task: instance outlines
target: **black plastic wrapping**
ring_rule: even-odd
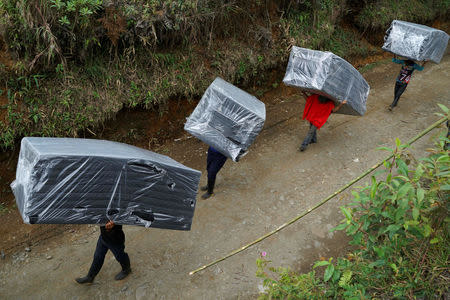
[[[86,139],[26,137],[22,139],[15,181],[11,185],[20,212],[25,223],[72,224],[104,224],[111,220],[117,224],[121,224],[181,230],[190,230],[195,208],[197,191],[201,172],[187,167],[166,156],[126,144],[102,140]]]

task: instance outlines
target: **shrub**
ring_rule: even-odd
[[[357,299],[374,298],[379,299],[424,298],[443,297],[448,291],[448,258],[450,254],[449,210],[450,188],[450,161],[449,152],[445,145],[450,141],[442,134],[430,156],[417,161],[413,159],[406,146],[397,141],[395,149],[383,148],[394,153],[392,160],[384,162],[386,178],[378,181],[374,175],[369,185],[357,191],[352,191],[353,199],[350,204],[340,208],[345,218],[334,230],[344,230],[351,239],[350,244],[357,248],[345,257],[315,262],[313,269],[324,268],[322,277],[314,271],[304,274],[298,274],[286,268],[269,268],[270,275],[266,272],[269,261],[262,258],[257,260],[257,276],[264,279],[265,293],[261,294],[260,299],[317,299],[324,298]]]

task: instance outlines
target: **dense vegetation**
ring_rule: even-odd
[[[407,147],[398,141],[395,149],[386,149],[394,154],[392,160],[385,162],[384,180],[378,180],[373,176],[370,184],[360,190],[352,192],[353,196],[351,203],[340,208],[345,218],[334,230],[345,230],[354,250],[345,257],[332,258],[316,262],[311,272],[301,274],[294,272],[287,268],[276,268],[268,266],[270,262],[265,256],[257,260],[258,268],[257,275],[264,279],[265,292],[259,299],[445,299],[449,291],[450,220],[449,216],[450,182],[450,171],[449,140],[446,136],[447,129],[441,135],[430,155],[417,161],[410,154]],[[450,116],[448,109],[444,107],[448,119]],[[320,270],[320,276],[315,270]]]
[[[168,99],[191,99],[200,95],[216,75],[241,86],[258,85],[264,81],[267,70],[284,68],[290,47],[294,45],[331,51],[346,58],[369,55],[380,50],[361,40],[360,34],[383,33],[393,18],[426,23],[448,15],[449,1],[418,0],[402,1],[373,0],[367,1],[337,0],[261,0],[253,1],[231,0],[0,0],[0,107],[0,147],[6,149],[14,146],[16,139],[24,135],[75,136],[82,130],[96,127],[124,107],[141,107],[165,111]]]

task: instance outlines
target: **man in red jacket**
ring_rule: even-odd
[[[307,135],[303,141],[300,147],[299,151],[304,151],[310,143],[317,143],[317,130],[321,128],[326,122],[331,113],[339,110],[343,105],[347,103],[347,100],[342,101],[338,106],[335,106],[334,102],[326,97],[317,94],[313,94],[308,96],[303,90],[302,93],[306,100],[305,108],[303,114],[303,119],[307,119],[310,123],[310,127]]]

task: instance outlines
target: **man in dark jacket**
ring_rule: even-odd
[[[411,78],[412,74],[414,70],[422,71],[426,63],[425,61],[421,66],[417,64],[411,60],[405,60],[397,59],[395,55],[392,60],[394,63],[401,64],[402,67],[396,81],[394,92],[394,100],[388,108],[391,112],[397,104],[401,95],[402,95],[406,88]]]
[[[215,184],[216,176],[219,171],[224,165],[227,159],[227,157],[222,154],[211,146],[208,148],[207,161],[207,165],[208,181],[206,186],[201,187],[201,190],[206,191],[206,193],[202,195],[203,200],[212,197]]]
[[[106,225],[100,227],[101,233],[98,239],[93,261],[87,276],[74,279],[80,284],[92,283],[95,277],[99,272],[104,262],[107,251],[110,250],[114,255],[117,261],[122,265],[122,271],[115,276],[115,280],[121,280],[128,276],[131,272],[130,261],[128,254],[124,251],[125,247],[125,236],[121,225],[116,225],[110,220]]]

